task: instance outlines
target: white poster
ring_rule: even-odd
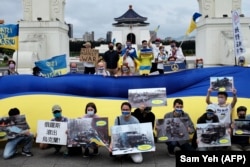
[[[238,119],[234,120],[234,122],[233,135],[238,136],[250,136],[250,120],[242,119]]]
[[[36,143],[44,143],[60,145],[66,145],[67,141],[67,133],[66,135],[67,127],[67,122],[61,122],[51,121],[39,120],[38,122],[37,135],[36,139]]]
[[[210,77],[210,86],[212,89],[212,91],[227,92],[232,92],[232,90],[234,87],[234,82],[233,77],[225,76],[221,76],[223,77]]]
[[[241,33],[240,22],[240,18],[239,14],[237,10],[233,10],[235,11],[232,11],[232,19],[233,29],[234,45],[235,56],[238,57],[242,55],[245,51],[245,49],[243,45],[243,41]]]
[[[111,127],[112,148],[112,151],[113,155],[128,154],[133,153],[144,152],[148,152],[155,151],[155,146],[152,128],[152,123],[142,123],[138,124],[120,125],[119,125]]]
[[[206,123],[202,124],[197,124],[197,137],[198,147],[218,147],[227,146],[231,146],[231,141],[230,132],[230,126],[229,124],[217,123]]]

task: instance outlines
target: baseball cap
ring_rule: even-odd
[[[57,105],[54,105],[52,108],[52,112],[58,111],[62,111],[62,110],[61,106]]]
[[[216,110],[216,108],[213,104],[209,104],[206,109],[207,112],[211,111],[209,112],[215,112]]]
[[[83,46],[91,46],[91,43],[89,42],[85,42],[87,43],[83,44]]]

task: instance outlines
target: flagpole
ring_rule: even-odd
[[[16,70],[18,73],[18,68],[19,54],[19,20],[18,23],[18,30],[17,41],[17,45],[16,50],[17,48],[17,55],[16,66]]]

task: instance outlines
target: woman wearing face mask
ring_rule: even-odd
[[[97,109],[95,104],[92,102],[90,102],[86,105],[85,110],[85,115],[81,118],[99,118],[99,116],[95,113],[97,113]],[[93,143],[89,144],[91,145],[87,145],[84,147],[85,151],[83,157],[86,158],[90,156],[90,153],[89,148],[92,148],[93,150],[92,156],[93,155],[99,155],[98,146],[97,144]]]
[[[11,60],[8,62],[8,70],[4,72],[4,75],[18,75],[18,72],[16,70],[16,65],[15,61]]]
[[[68,120],[67,118],[62,116],[62,110],[61,106],[57,105],[54,105],[52,108],[52,113],[54,117],[54,118],[50,120],[52,121],[63,122],[67,122]],[[40,149],[46,149],[54,147],[55,148],[55,152],[54,152],[55,154],[59,153],[60,150],[62,146],[60,145],[47,144],[41,143],[39,146]]]
[[[139,123],[138,119],[131,115],[131,111],[132,107],[130,103],[126,102],[123,102],[121,106],[121,113],[122,115],[117,117],[115,120],[115,126],[123,125],[134,124],[139,124]],[[140,153],[135,153],[131,154],[128,154],[131,158],[134,163],[142,163],[143,159],[142,154]],[[127,142],[126,139],[122,138],[121,139],[123,144],[126,145]],[[112,142],[111,140],[110,148],[110,152],[112,152]]]
[[[232,88],[233,99],[231,103],[227,103],[228,93],[226,92],[218,92],[217,95],[218,99],[218,103],[212,103],[210,99],[210,95],[212,91],[212,90],[211,86],[208,90],[208,92],[206,98],[206,103],[209,104],[214,104],[216,108],[216,115],[218,116],[219,120],[219,122],[224,123],[231,123],[231,116],[232,110],[237,102],[236,89]]]

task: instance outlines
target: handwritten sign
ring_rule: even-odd
[[[99,55],[99,50],[87,48],[81,48],[80,57],[80,61],[87,62],[97,63]]]
[[[67,122],[63,122],[49,121],[39,120],[38,123],[38,129],[36,141],[38,143],[44,143],[60,145],[66,145],[67,141],[67,133],[66,135],[67,127]]]

